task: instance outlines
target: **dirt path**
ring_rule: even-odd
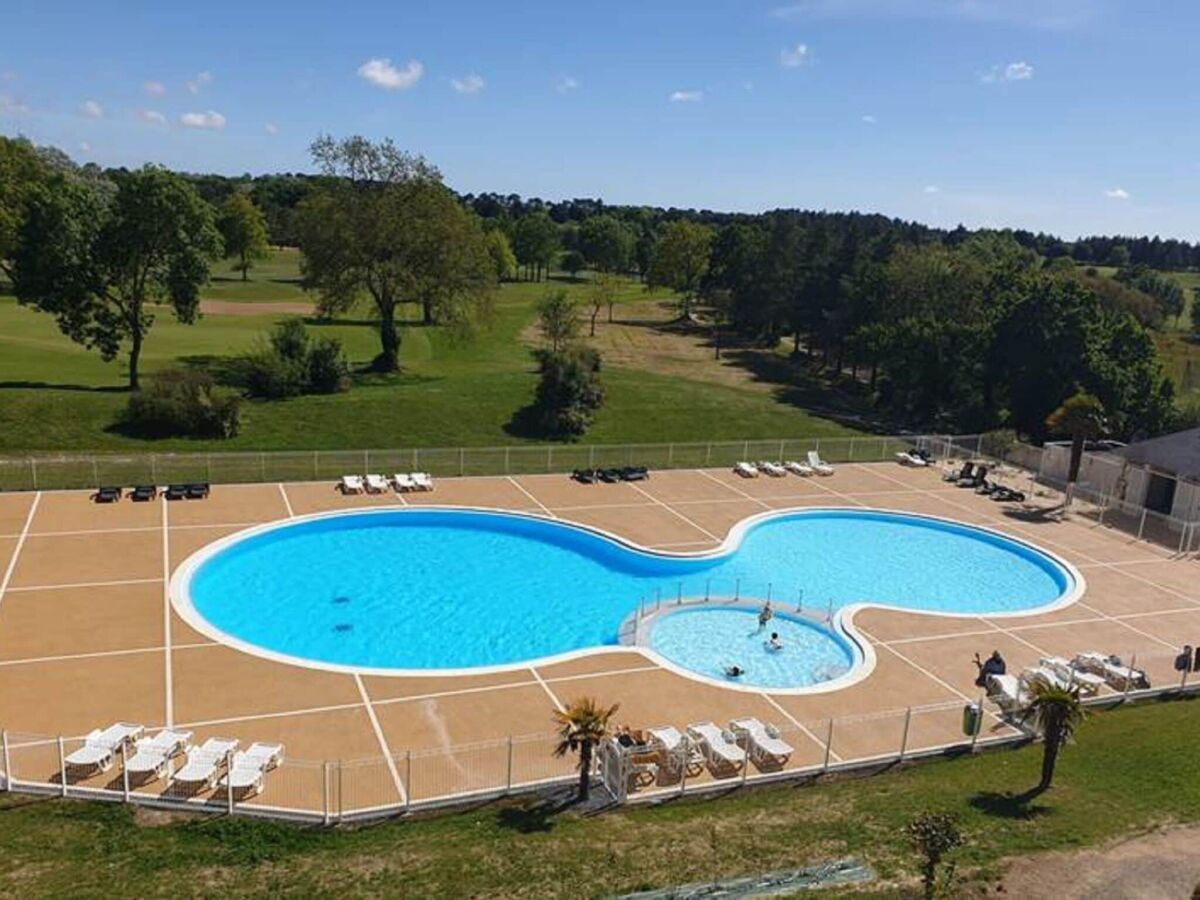
[[[1046,853],[1020,859],[1013,863],[1003,878],[1003,893],[1009,897],[1066,899],[1077,898],[1159,900],[1188,900],[1200,884],[1200,827],[1166,829],[1094,850]]]
[[[233,301],[209,300],[202,300],[199,305],[203,315],[230,316],[311,315],[314,311],[314,304],[305,302],[290,302],[286,301],[253,303]]]

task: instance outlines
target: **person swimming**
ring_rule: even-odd
[[[770,601],[768,600],[761,609],[758,615],[758,629],[760,632],[765,629],[766,625],[774,615],[774,611],[772,610]]]
[[[764,646],[768,651],[777,652],[783,649],[783,644],[777,632],[772,632],[770,638],[766,641],[764,641]]]
[[[738,678],[745,674],[745,670],[736,664],[725,666],[724,671],[725,675],[730,678]]]

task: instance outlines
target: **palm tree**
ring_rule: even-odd
[[[1099,399],[1086,391],[1078,390],[1047,417],[1046,426],[1051,433],[1070,437],[1072,441],[1067,481],[1067,502],[1069,503],[1073,486],[1078,478],[1085,442],[1102,436],[1106,428],[1104,407]]]
[[[1031,691],[1033,699],[1022,719],[1022,723],[1031,721],[1036,729],[1042,733],[1044,749],[1040,782],[1030,795],[1036,796],[1049,789],[1052,783],[1059,752],[1070,741],[1086,714],[1078,689],[1065,688],[1039,681],[1032,684]]]
[[[559,727],[560,742],[554,750],[554,756],[560,757],[577,752],[579,756],[578,770],[580,774],[578,798],[582,803],[588,801],[590,790],[590,777],[594,747],[610,733],[609,723],[619,708],[619,703],[607,708],[600,706],[594,698],[583,697],[573,701],[565,710],[555,710],[554,718]]]

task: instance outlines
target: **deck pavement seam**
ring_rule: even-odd
[[[715,541],[721,540],[709,531],[701,526],[690,518],[662,501],[654,497],[633,483],[629,486],[643,496],[649,499],[654,504],[666,510],[688,525]]]
[[[22,586],[8,588],[7,593],[88,588],[135,585],[140,584],[156,584],[162,582],[163,578],[159,576],[149,578],[133,579],[122,579],[107,581],[85,582]]]
[[[536,670],[533,666],[527,668],[549,697],[559,712],[566,712],[565,706],[546,682]]]
[[[72,654],[65,654],[41,657],[25,657],[6,660],[0,660],[0,667],[4,667],[61,662],[69,662],[90,659],[130,655],[163,653],[165,649],[165,645],[158,645],[147,647],[125,648],[120,649]],[[173,646],[173,650],[181,650],[212,646],[223,646],[210,641],[183,644],[177,644]]]
[[[401,800],[407,806],[408,798],[406,787],[403,783],[381,725],[374,710],[368,693],[360,675],[354,673],[353,678],[358,689],[370,721]]]
[[[25,543],[42,495],[39,490],[35,495],[28,511],[24,525],[15,545],[3,578],[0,582],[0,605],[2,605],[5,594],[10,590],[9,586],[16,569],[20,555]]]
[[[837,762],[842,762],[843,758],[824,741],[818,738],[799,720],[794,717],[781,705],[766,693],[758,694],[819,747],[824,751],[828,751],[830,758]]]
[[[283,483],[279,482],[277,485],[287,513],[289,518],[294,518],[295,516],[291,503]]]
[[[174,723],[172,638],[171,608],[169,582],[170,570],[169,517],[169,504],[165,497],[160,500],[162,511],[163,598],[164,657],[165,671],[165,723],[170,728]]]
[[[505,476],[507,480],[538,507],[548,516],[553,519],[558,518],[553,511],[544,504],[534,495],[522,485],[513,476]]]
[[[733,491],[738,494],[743,498],[756,503],[766,509],[773,509],[770,505],[761,499],[753,496],[745,492],[733,485],[727,484],[716,478],[703,469],[693,470],[714,483]]]

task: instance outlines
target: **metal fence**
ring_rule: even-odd
[[[78,454],[0,457],[0,490],[41,490],[95,488],[105,485],[165,484],[194,481],[214,483],[262,483],[335,480],[345,474],[427,472],[436,476],[507,475],[565,472],[576,469],[644,465],[654,469],[728,467],[741,460],[771,460],[802,459],[813,449],[831,463],[868,462],[894,459],[897,452],[919,447],[942,453],[957,447],[980,449],[980,436],[913,435],[909,436],[861,436],[841,438],[781,438],[716,442],[603,445],[553,444],[447,448],[211,453]]]
[[[139,778],[124,767],[133,747],[117,748],[106,770],[75,768],[69,758],[86,743],[84,738],[0,731],[0,789],[18,793],[130,803],[160,809],[223,812],[331,825],[398,816],[568,786],[578,779],[574,759],[554,756],[557,734],[531,734],[450,747],[409,751],[394,756],[335,762],[288,759],[266,774],[262,793],[241,796],[223,781],[224,768],[219,766],[211,782],[186,787],[174,778],[185,758],[174,759],[160,777]],[[793,749],[786,759],[768,759],[751,752],[748,763],[732,770],[704,759],[701,753],[640,764],[635,754],[599,753],[594,774],[619,803],[635,803],[790,779],[807,779],[827,773],[866,772],[900,762],[1024,743],[1036,736],[983,697],[975,703],[953,702],[810,720],[775,716],[775,733]],[[1150,687],[1128,682],[1123,689],[1106,689],[1085,702],[1104,705],[1200,690],[1200,674],[1176,670],[1174,652],[1130,653],[1123,659],[1146,675]],[[964,708],[976,705],[981,712],[979,729],[965,729]]]

